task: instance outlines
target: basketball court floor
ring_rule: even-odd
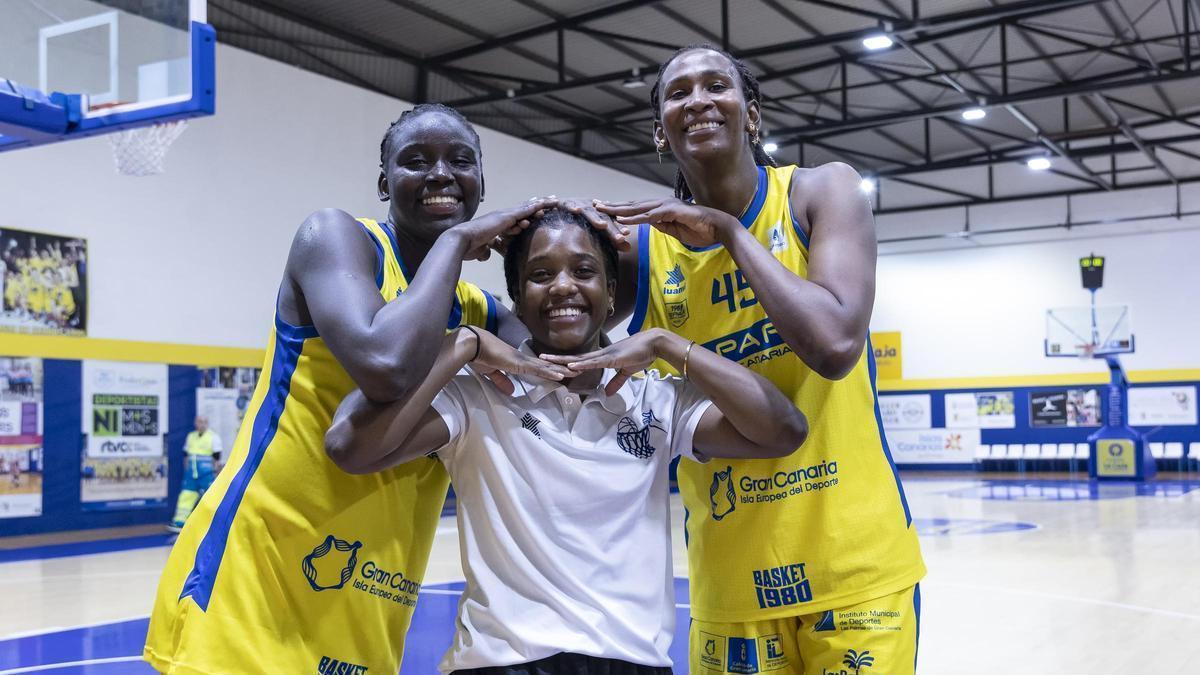
[[[1123,673],[1189,673],[1200,663],[1200,585],[1193,580],[1200,565],[1200,476],[1169,473],[1154,482],[1114,484],[1033,476],[979,479],[925,473],[904,476],[930,574],[922,585],[921,672],[932,675]],[[35,673],[107,675],[154,672],[139,660],[152,596],[171,541],[167,534],[144,535],[113,540],[0,550],[0,675]],[[408,642],[402,674],[431,674],[450,640],[462,578],[454,515],[442,519]],[[682,529],[675,527],[677,610],[676,640],[672,651],[677,673],[686,673],[687,581]],[[676,524],[682,522],[682,507],[673,495]]]

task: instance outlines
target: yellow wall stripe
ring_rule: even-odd
[[[85,359],[142,362],[205,366],[260,367],[263,362],[263,349],[224,347],[61,336],[27,335],[0,333],[0,356],[28,356],[58,359],[81,360]]]

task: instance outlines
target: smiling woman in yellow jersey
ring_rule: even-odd
[[[369,476],[347,475],[326,458],[322,442],[338,403],[354,388],[378,403],[402,399],[424,379],[447,328],[470,323],[496,330],[498,307],[490,295],[458,279],[463,259],[477,254],[499,234],[511,232],[550,201],[537,201],[472,220],[482,192],[478,135],[460,115],[443,106],[425,105],[406,113],[386,132],[381,153],[380,198],[389,202],[389,222],[357,219],[335,209],[315,213],[300,227],[289,254],[261,376],[226,467],[185,525],[160,581],[143,655],[157,670],[172,673],[396,673],[449,479],[437,460],[423,460]]]
[[[790,396],[811,422],[808,442],[794,454],[779,460],[745,460],[706,464],[680,463],[678,480],[685,507],[691,593],[690,670],[691,674],[765,672],[819,674],[841,671],[847,660],[892,675],[914,673],[919,629],[919,581],[925,572],[908,505],[882,430],[876,400],[873,356],[866,339],[874,292],[875,238],[869,206],[858,188],[860,177],[845,164],[815,168],[775,167],[759,143],[762,124],[757,83],[744,65],[716,48],[683,48],[664,65],[652,94],[657,148],[672,151],[681,168],[675,199],[597,205],[624,225],[640,225],[636,248],[637,291],[623,298],[633,310],[630,331],[664,327],[757,371]]]

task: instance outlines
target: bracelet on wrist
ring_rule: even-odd
[[[473,362],[478,358],[481,350],[481,337],[475,327],[464,324],[462,327],[474,334],[476,339],[476,345],[474,355],[469,359],[468,363]]]
[[[682,366],[682,376],[686,381],[688,378],[688,367],[690,356],[692,349],[695,345],[695,341],[690,341],[685,351]]]

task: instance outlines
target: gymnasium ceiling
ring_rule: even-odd
[[[680,45],[705,41],[725,46],[759,73],[764,91],[766,128],[779,160],[810,166],[833,160],[848,162],[878,182],[878,214],[907,213],[937,205],[981,205],[1034,196],[1105,193],[1134,186],[1177,187],[1200,179],[1200,0],[628,0],[621,2],[577,0],[209,0],[209,19],[223,42],[350,83],[410,101],[441,101],[458,108],[476,123],[653,181],[669,185],[675,169],[669,161],[660,165],[650,143],[649,90],[661,61]],[[862,39],[883,32],[895,41],[889,49],[867,50]],[[1050,171],[1031,172],[1024,162],[1035,155],[1051,159]],[[984,120],[965,121],[962,111],[975,106],[987,110]]]

